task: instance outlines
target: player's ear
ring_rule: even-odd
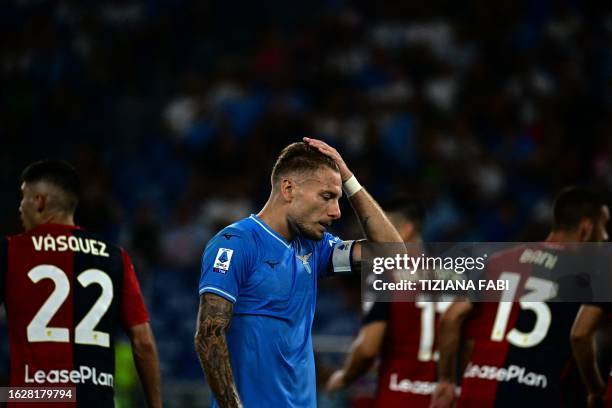
[[[288,202],[292,200],[293,198],[295,186],[291,179],[287,178],[283,178],[280,182],[279,189],[280,194],[283,199]]]
[[[43,194],[37,194],[35,197],[36,211],[39,213],[43,212],[45,208],[47,199],[47,196]]]
[[[588,218],[583,218],[580,222],[578,228],[578,238],[579,242],[590,241],[594,231],[594,225],[592,220]]]

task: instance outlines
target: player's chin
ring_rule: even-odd
[[[318,226],[312,229],[304,230],[303,229],[302,234],[307,238],[316,241],[318,241],[322,239],[324,235],[325,229],[322,225],[318,224],[316,225]]]

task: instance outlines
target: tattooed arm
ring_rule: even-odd
[[[233,377],[225,335],[231,320],[233,309],[233,304],[220,296],[208,293],[203,293],[200,298],[197,328],[195,336],[195,347],[209,384],[220,407],[242,407]]]
[[[348,199],[349,200],[358,218],[366,238],[369,242],[390,243],[403,243],[402,238],[387,217],[384,212],[378,204],[363,187],[361,190]]]

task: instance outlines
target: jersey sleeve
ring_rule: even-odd
[[[318,247],[317,271],[320,277],[325,277],[330,276],[334,273],[344,273],[351,272],[351,257],[352,247],[355,241],[343,241],[338,237],[326,232],[322,240],[317,243]]]
[[[6,279],[8,267],[8,240],[3,238],[0,242],[0,307],[4,303],[5,295]]]
[[[129,256],[125,250],[121,249],[123,265],[123,286],[121,312],[122,327],[127,328],[150,321],[147,313],[144,301],[136,275],[134,267]]]
[[[220,296],[233,303],[237,301],[240,294],[240,290],[248,275],[248,271],[252,262],[251,245],[249,245],[247,232],[234,228],[226,228],[210,240],[204,251],[201,262],[201,274],[199,284],[199,294],[212,293]]]

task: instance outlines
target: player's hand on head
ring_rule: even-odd
[[[333,398],[336,392],[344,388],[345,388],[344,377],[344,370],[337,370],[330,376],[327,382],[326,387],[326,391],[331,395],[329,396]]]
[[[321,140],[304,137],[302,140],[310,146],[317,149],[322,153],[331,158],[335,161],[339,168],[340,173],[342,182],[344,182],[351,178],[353,175],[337,150]]]

